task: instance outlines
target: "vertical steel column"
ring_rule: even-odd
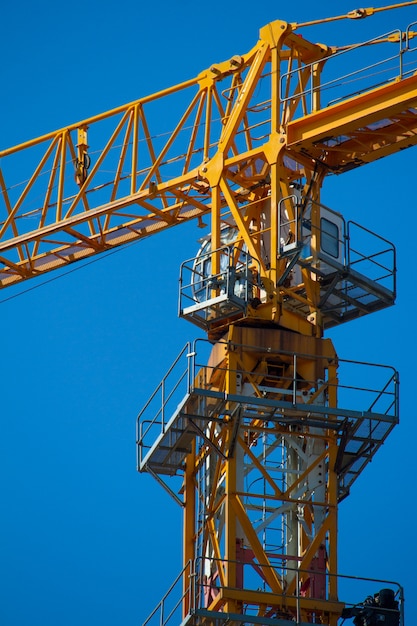
[[[196,496],[195,471],[196,453],[195,455],[196,444],[195,439],[192,443],[192,451],[187,457],[184,476],[184,505],[183,538],[183,566],[184,570],[183,589],[183,617],[187,616],[192,608],[189,603],[193,597],[193,590],[189,591],[195,582],[191,577],[194,572],[188,570],[187,565],[189,563],[194,564],[196,556],[194,536],[196,525]],[[194,569],[194,565],[191,565],[192,569]]]

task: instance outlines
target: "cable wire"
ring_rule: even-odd
[[[58,276],[55,276],[39,284],[35,285],[1,300],[0,301],[0,305],[19,297],[25,295],[30,292],[35,290],[55,281],[65,277],[70,274],[83,269],[90,265],[99,261],[103,260],[111,255],[122,251],[121,247],[108,252],[100,255],[89,261],[84,263],[64,272]],[[126,244],[122,248],[125,249],[135,244],[139,243],[140,240]]]

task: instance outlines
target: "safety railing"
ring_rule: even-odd
[[[386,239],[353,221],[347,222],[347,266],[352,270],[366,277],[373,282],[396,294],[396,250],[393,244]],[[361,250],[367,250],[366,254]]]
[[[405,32],[395,29],[369,40],[347,47],[331,55],[322,61],[312,63],[301,68],[296,68],[282,75],[280,81],[280,98],[285,108],[290,102],[293,106],[295,101],[303,102],[307,109],[304,114],[329,106],[337,102],[360,94],[395,80],[406,78],[417,69],[417,56],[412,54],[416,51],[413,36],[413,29],[415,23],[408,26]],[[320,85],[315,84],[314,78],[317,74],[318,66],[321,72]],[[304,89],[300,91],[300,85],[304,84],[304,77],[308,72],[310,77]],[[364,58],[371,59],[366,66],[363,62]]]
[[[417,22],[413,22],[407,27],[406,32],[406,42],[405,47],[407,51],[412,52],[416,52],[417,50],[417,38],[415,32],[417,28]]]
[[[185,605],[191,610],[195,607],[193,592],[193,573],[194,567],[192,561],[189,561],[170,586],[159,602],[143,623],[143,626],[154,624],[160,626],[176,625],[181,624]],[[184,586],[184,581],[188,582]]]
[[[239,246],[231,244],[214,251],[209,250],[201,253],[196,257],[182,263],[180,273],[179,316],[190,320],[200,327],[205,329],[211,324],[225,318],[230,318],[241,312],[245,312],[249,302],[255,295],[259,270],[253,271],[259,264],[253,260],[249,254]],[[217,256],[218,271],[213,271],[213,260]]]
[[[311,254],[310,243],[312,235],[317,235],[320,242],[318,253],[321,259],[330,265],[329,272],[331,267],[352,270],[371,281],[395,293],[396,253],[395,246],[385,238],[352,220],[346,222],[342,215],[322,204],[309,202],[307,216],[304,216],[299,227],[304,248],[301,254],[302,258],[306,258]],[[310,217],[313,208],[317,208],[320,212],[320,227],[313,226]]]
[[[394,302],[396,289],[396,254],[394,245],[379,235],[353,221],[346,222],[342,215],[323,205],[293,194],[281,200],[279,204],[277,229],[278,255],[286,260],[278,281],[278,287],[297,288],[304,280],[302,268],[310,270],[318,279],[320,286],[320,299],[319,306],[322,310],[325,327],[389,306]],[[213,252],[208,249],[182,264],[180,278],[179,315],[186,318],[205,330],[212,331],[246,315],[249,303],[256,307],[266,300],[266,293],[261,284],[259,263],[233,242]],[[309,314],[308,303],[300,311],[300,301],[289,289],[283,302],[284,308],[295,307],[301,317]],[[218,267],[217,272],[212,269],[213,255],[217,255]],[[311,249],[314,240],[315,250]]]
[[[147,441],[154,442],[161,433],[164,433],[169,419],[176,410],[181,400],[189,394],[191,387],[191,381],[190,376],[193,370],[190,366],[191,344],[187,343],[178,355],[139,413],[137,420],[137,440],[139,443],[139,451],[138,464],[142,461],[142,455],[144,448],[142,442]]]
[[[337,574],[331,574],[325,569],[321,572],[283,565],[284,561],[265,564],[254,562],[228,561],[205,557],[201,557],[187,564],[155,608],[143,622],[143,626],[176,626],[180,624],[198,624],[202,618],[210,619],[210,623],[219,625],[235,621],[266,626],[292,624],[324,623],[316,620],[331,613],[337,620],[338,626],[384,623],[388,626],[404,626],[404,592],[402,586],[395,581]],[[241,587],[221,587],[219,578],[216,574],[221,568],[226,569],[230,565],[234,565],[241,581]],[[239,614],[232,615],[223,609],[229,596],[234,599],[239,591],[242,599]],[[278,581],[277,586],[284,589],[288,581],[293,581],[291,595],[271,588],[268,582],[271,578]],[[314,583],[321,577],[320,589],[326,588],[324,596],[314,598]],[[210,602],[221,595],[215,610],[209,610]],[[260,602],[263,604],[263,618],[259,617]],[[328,591],[331,586],[333,590],[332,600]]]
[[[280,351],[275,353],[269,349],[256,346],[235,346],[234,350],[254,351],[268,359],[273,358],[291,364],[289,375],[282,371],[277,377],[269,373],[262,383],[249,385],[231,396],[232,401],[254,407],[269,407],[269,414],[280,408],[275,419],[283,419],[286,410],[307,411],[321,416],[324,428],[329,418],[335,422],[335,427],[339,427],[345,420],[358,421],[366,431],[360,437],[373,437],[376,422],[386,423],[386,433],[398,421],[399,409],[399,379],[397,371],[392,366],[342,359],[338,359],[338,379],[308,380],[297,376],[298,361],[307,361],[317,362],[317,369],[324,371],[326,378],[329,365],[328,358],[317,355]],[[186,345],[140,412],[137,419],[138,461],[140,465],[159,437],[164,434],[169,422],[177,418],[188,399],[202,396],[220,400],[225,398],[225,391],[219,387],[219,382],[228,371],[224,365],[209,365],[209,356],[212,344],[204,339],[198,339],[191,345]],[[241,370],[231,371],[241,378],[250,381],[254,373]],[[327,400],[328,396],[337,398],[337,406],[329,406]],[[209,419],[210,415],[203,412],[198,418]],[[321,398],[310,405],[310,397]],[[249,408],[246,419],[250,422],[251,414]]]

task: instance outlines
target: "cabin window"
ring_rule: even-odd
[[[339,258],[339,230],[338,226],[334,223],[325,218],[321,218],[321,250],[325,253],[335,258]]]

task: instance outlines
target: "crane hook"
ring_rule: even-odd
[[[85,126],[78,129],[77,157],[75,161],[75,179],[78,185],[82,186],[86,179],[88,174],[88,170],[91,164],[91,159],[87,152],[88,148],[87,139],[87,131],[88,127]]]

